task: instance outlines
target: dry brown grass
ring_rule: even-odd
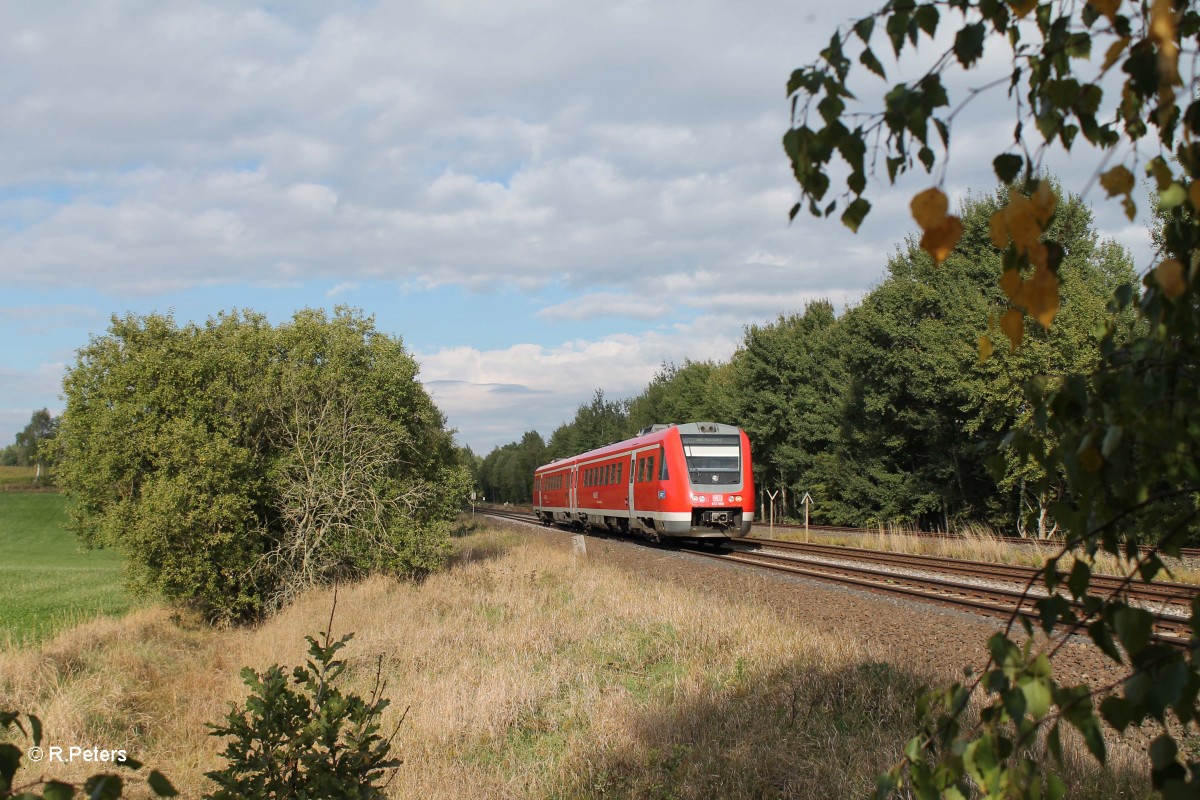
[[[459,553],[451,569],[416,586],[379,578],[340,590],[335,630],[358,632],[347,652],[356,666],[347,675],[359,692],[369,692],[379,658],[388,681],[389,723],[411,707],[396,742],[405,761],[390,789],[395,797],[653,797],[657,798],[860,797],[870,794],[876,774],[895,761],[913,726],[912,707],[926,668],[874,662],[852,637],[813,629],[746,601],[714,602],[711,594],[630,576],[512,532],[487,531],[458,539]],[[123,619],[88,622],[36,648],[0,653],[0,707],[20,707],[42,716],[50,744],[128,748],[132,755],[167,773],[187,797],[209,789],[202,772],[215,768],[221,743],[206,736],[204,723],[221,720],[229,702],[246,698],[236,673],[242,665],[297,664],[305,652],[304,636],[324,628],[333,594],[318,590],[255,630],[214,631],[160,609],[140,610]],[[1130,796],[1126,780],[1093,772],[1073,778],[1084,796]],[[45,774],[75,780],[95,770],[75,763]]]

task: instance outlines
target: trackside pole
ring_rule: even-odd
[[[779,490],[771,491],[767,489],[767,495],[771,501],[769,505],[770,525],[770,535],[773,539],[774,533],[773,534],[774,517],[774,500],[779,494]]]
[[[806,491],[801,502],[804,506],[805,514],[805,541],[809,542],[809,524],[810,506],[813,501],[810,494]]]

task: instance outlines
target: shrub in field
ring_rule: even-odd
[[[107,333],[84,346],[63,381],[66,404],[59,431],[60,485],[73,501],[71,525],[86,545],[118,548],[124,555],[132,588],[197,608],[212,620],[246,620],[283,604],[307,586],[381,570],[413,576],[441,567],[448,552],[450,523],[468,489],[467,471],[460,467],[443,417],[416,379],[417,365],[398,340],[378,332],[370,318],[340,307],[330,319],[320,310],[299,311],[291,321],[274,327],[253,311],[222,314],[203,325],[177,326],[169,315],[114,317]]]
[[[243,669],[242,678],[251,691],[244,708],[232,706],[224,726],[210,726],[212,736],[230,737],[222,756],[228,761],[224,769],[206,773],[220,788],[207,796],[213,800],[231,800],[245,798],[370,798],[381,796],[380,778],[402,762],[390,756],[391,739],[380,735],[380,715],[388,705],[379,682],[368,700],[353,693],[344,694],[333,684],[346,667],[336,656],[353,634],[332,643],[329,632],[323,635],[323,642],[308,636],[310,658],[304,667],[294,667],[290,683],[282,668],[276,664],[261,674],[250,668]]]

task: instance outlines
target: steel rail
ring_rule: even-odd
[[[906,575],[863,567],[799,561],[793,558],[756,552],[716,552],[700,548],[684,547],[686,551],[695,555],[825,581],[829,581],[883,593],[897,595],[946,606],[968,609],[992,617],[1007,619],[1015,614],[1035,622],[1040,621],[1040,613],[1032,606],[1039,598],[1020,591],[996,588],[926,577]],[[1190,620],[1185,616],[1151,611],[1153,626],[1151,637],[1154,641],[1176,647],[1188,647],[1191,636]],[[1082,612],[1082,604],[1067,600],[1073,610]]]
[[[905,536],[951,542],[958,541],[971,542],[970,538],[958,534],[912,530],[889,531],[878,529],[835,526],[822,526],[810,525],[807,530],[810,535],[825,536],[850,535],[857,536]],[[1049,540],[1002,536],[987,537],[986,541],[994,541],[1001,544],[1049,550],[1060,550],[1064,542],[1060,540]],[[1185,547],[1180,549],[1180,558],[1184,560],[1200,560],[1200,548]],[[773,527],[788,530],[806,530],[804,524],[775,522]],[[761,531],[763,527],[761,521],[756,521],[756,531]],[[1147,552],[1151,549],[1143,546],[1138,549],[1142,552]],[[758,538],[753,533],[751,538]]]
[[[992,580],[1002,580],[1025,584],[1037,577],[1039,571],[1032,567],[977,561],[963,560],[940,556],[901,553],[845,546],[793,542],[782,540],[754,539],[754,545],[774,548],[823,557],[848,559],[915,569],[922,569]],[[1092,573],[1089,585],[1095,590],[1111,593],[1119,590],[1122,597],[1150,602],[1189,603],[1200,593],[1200,586],[1167,581],[1133,582],[1122,589],[1123,578]],[[730,543],[735,546],[742,546],[750,540],[735,540]]]

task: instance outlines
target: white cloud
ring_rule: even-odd
[[[913,230],[907,199],[935,179],[920,173],[870,189],[873,211],[856,237],[835,221],[785,216],[798,193],[779,142],[789,113],[783,90],[791,69],[815,58],[835,25],[878,4],[865,0],[833,5],[715,0],[597,3],[390,1],[331,5],[309,1],[250,8],[230,0],[117,0],[68,8],[57,4],[9,3],[0,8],[0,100],[5,106],[5,147],[0,150],[0,280],[8,291],[44,297],[69,291],[97,297],[93,320],[71,317],[84,338],[111,309],[206,287],[282,287],[316,305],[367,285],[392,284],[415,294],[438,287],[558,293],[532,319],[536,341],[557,341],[564,326],[617,316],[656,323],[658,332],[561,344],[495,345],[483,333],[463,348],[430,348],[423,360],[442,394],[481,430],[493,430],[488,407],[521,429],[521,403],[495,385],[530,386],[524,407],[560,421],[598,385],[618,396],[639,390],[663,359],[728,357],[744,325],[800,309],[815,296],[851,304],[879,279],[897,243]],[[955,197],[991,184],[990,155],[1008,142],[1009,108],[984,97],[957,120],[947,188]],[[1098,212],[1101,229],[1145,253],[1145,238],[1114,213]],[[1079,183],[1095,165],[1078,152],[1051,165]],[[1003,68],[1004,48],[988,48],[984,61]],[[888,84],[873,81],[860,95],[876,99]],[[31,363],[59,360],[42,352]]]

